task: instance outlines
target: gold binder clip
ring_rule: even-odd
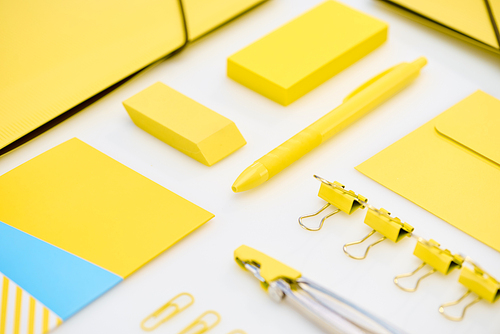
[[[428,241],[419,237],[413,254],[423,261],[422,264],[410,273],[398,275],[394,279],[394,283],[401,289],[408,292],[412,292],[416,291],[421,280],[431,275],[437,271],[445,275],[446,275],[456,268],[461,268],[464,258],[459,255],[453,255],[448,249],[442,250],[439,243],[432,239]],[[399,284],[399,279],[415,275],[419,270],[423,268],[426,264],[433,268],[420,277],[413,288],[405,288]]]
[[[359,208],[364,208],[367,201],[367,199],[361,195],[356,195],[353,190],[346,191],[344,185],[336,181],[332,183],[316,175],[313,176],[321,182],[321,184],[318,196],[327,202],[321,209],[314,213],[298,217],[299,225],[303,228],[310,231],[319,231],[322,227],[326,219],[341,211],[342,211],[350,215]],[[320,224],[317,228],[310,228],[303,224],[303,219],[316,216],[331,205],[337,208],[331,213],[322,218]]]
[[[439,312],[445,317],[450,320],[456,321],[460,321],[464,318],[466,310],[471,306],[483,299],[491,303],[495,302],[500,296],[500,283],[473,262],[468,258],[464,261],[467,262],[473,266],[473,270],[466,266],[462,266],[461,272],[458,281],[468,289],[464,295],[455,301],[442,304],[439,308]],[[456,317],[446,314],[444,309],[447,307],[459,304],[463,300],[471,293],[477,294],[477,297],[463,308],[460,316]]]
[[[151,331],[155,329],[163,323],[169,320],[176,315],[186,309],[194,303],[194,298],[191,294],[187,293],[180,293],[158,309],[144,319],[141,323],[141,328],[145,331]],[[163,318],[157,320],[165,311],[170,310]],[[148,326],[148,322],[151,320],[155,320],[157,321]]]
[[[192,323],[182,330],[179,334],[201,334],[206,332],[210,330],[216,326],[220,322],[221,318],[217,312],[211,310],[205,312],[195,319]]]
[[[364,221],[363,222],[374,229],[364,238],[358,241],[347,243],[343,246],[344,253],[354,259],[360,260],[365,259],[371,247],[372,247],[386,239],[396,242],[400,241],[404,236],[410,236],[414,229],[411,225],[401,222],[400,218],[394,217],[396,218],[391,217],[389,212],[382,208],[379,210],[368,204],[368,210]],[[347,247],[362,243],[376,232],[378,232],[384,236],[368,246],[365,251],[364,255],[360,257],[352,255],[347,251]]]

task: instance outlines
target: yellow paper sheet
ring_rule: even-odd
[[[178,0],[115,0],[99,1],[95,0],[79,1],[53,0],[41,1],[0,1],[0,149],[78,104],[181,46],[185,42]],[[183,0],[190,38],[194,40],[264,0]]]
[[[497,206],[500,201],[500,130],[500,100],[481,91],[477,91],[432,120],[361,164],[356,169],[381,184],[413,202],[500,252],[500,211]]]
[[[212,218],[212,214],[130,169],[81,141],[74,138],[44,153],[8,172],[0,177],[0,221],[9,225],[103,268],[123,278],[129,275],[194,230]]]

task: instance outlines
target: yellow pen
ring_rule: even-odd
[[[426,57],[421,57],[412,62],[399,64],[379,74],[362,85],[345,98],[342,104],[255,162],[241,173],[232,186],[233,192],[242,192],[253,188],[265,182],[313,149],[370,111],[406,86],[418,76],[421,70],[427,63]]]

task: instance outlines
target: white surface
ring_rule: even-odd
[[[249,333],[320,333],[319,329],[286,304],[276,304],[265,293],[251,274],[240,269],[232,258],[233,250],[244,243],[264,252],[299,270],[310,278],[410,333],[500,333],[500,303],[479,302],[469,310],[464,321],[456,323],[444,319],[436,310],[441,303],[457,299],[466,289],[457,282],[458,270],[447,276],[436,274],[424,280],[416,293],[405,293],[391,283],[394,275],[411,271],[420,263],[412,254],[415,240],[406,239],[397,244],[386,241],[373,248],[365,261],[354,261],[342,253],[343,243],[359,239],[370,230],[363,223],[365,211],[359,211],[351,216],[340,214],[329,220],[321,232],[307,232],[298,226],[297,217],[321,207],[324,203],[317,196],[319,184],[311,175],[317,174],[332,181],[337,180],[369,199],[372,205],[385,208],[414,226],[418,235],[439,241],[443,247],[470,256],[496,277],[500,277],[500,254],[354,170],[355,166],[448,108],[479,88],[500,99],[500,57],[407,20],[375,2],[348,0],[344,2],[382,19],[390,23],[390,36],[388,42],[362,60],[286,108],[271,101],[227,78],[225,74],[226,57],[320,2],[316,0],[272,0],[188,47],[179,55],[147,71],[63,123],[10,154],[0,158],[0,170],[2,174],[46,150],[75,136],[158,183],[214,213],[216,217],[70,319],[53,333],[142,333],[138,325],[143,318],[176,294],[185,291],[192,293],[197,300],[193,306],[155,331],[159,333],[176,333],[205,310],[212,309],[221,313],[222,321],[211,333],[226,333],[239,327]],[[157,81],[161,81],[234,121],[248,142],[246,146],[209,169],[137,128],[128,117],[120,102]],[[412,85],[361,120],[262,186],[246,193],[234,194],[229,187],[241,171],[255,160],[339,104],[347,94],[372,76],[401,61],[410,61],[421,55],[426,56],[430,63]],[[456,208],[462,210],[481,208]]]

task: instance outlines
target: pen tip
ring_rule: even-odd
[[[428,62],[426,58],[422,56],[415,60],[415,64],[419,67],[421,68],[425,66]]]
[[[236,193],[237,192],[242,192],[253,188],[263,183],[269,179],[269,175],[268,171],[263,164],[257,162],[252,165],[243,171],[233,184],[232,187],[232,191]]]

